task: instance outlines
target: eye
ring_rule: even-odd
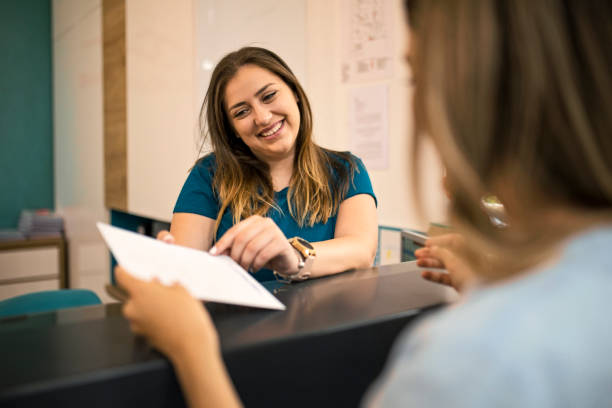
[[[231,115],[235,118],[240,118],[246,116],[248,112],[248,109],[246,108],[241,108],[241,109],[234,111],[233,115]]]
[[[272,101],[277,94],[277,91],[272,91],[263,95],[262,99],[264,102],[268,102]]]

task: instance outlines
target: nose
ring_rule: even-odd
[[[265,126],[269,124],[270,124],[272,117],[272,113],[264,106],[254,106],[253,109],[254,117],[254,121],[257,126]]]

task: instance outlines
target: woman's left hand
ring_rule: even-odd
[[[211,254],[223,254],[228,255],[248,271],[255,272],[263,268],[272,269],[283,275],[292,275],[299,272],[298,265],[299,261],[297,253],[289,243],[284,234],[272,219],[255,215],[244,220],[235,225],[224,234],[210,250]]]
[[[425,247],[416,250],[415,255],[417,259],[417,265],[424,268],[445,268],[446,272],[428,270],[422,271],[422,276],[428,280],[454,287],[457,291],[461,292],[465,287],[469,283],[473,280],[474,276],[470,266],[465,258],[466,250],[466,246],[464,237],[456,232],[447,234],[431,237],[426,240]]]

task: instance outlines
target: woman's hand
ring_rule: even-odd
[[[448,273],[428,270],[421,272],[424,279],[454,287],[457,291],[461,291],[474,277],[471,268],[466,259],[466,251],[465,240],[460,234],[454,233],[451,233],[429,238],[425,241],[425,247],[415,251],[418,266],[426,268],[445,268]]]
[[[264,268],[272,269],[283,275],[292,275],[299,272],[298,266],[299,260],[296,252],[280,229],[272,219],[255,215],[248,218],[235,225],[224,234],[210,250],[211,254],[227,254],[245,269],[254,272]]]
[[[115,272],[118,283],[129,293],[129,299],[123,307],[123,314],[129,320],[133,331],[146,336],[156,348],[167,356],[173,364],[189,406],[198,407],[241,407],[240,401],[222,360],[217,333],[208,313],[199,301],[194,298],[180,285],[164,286],[155,281],[151,282],[142,281],[130,275],[120,267],[116,267]]]
[[[191,296],[181,285],[165,286],[156,281],[148,282],[135,278],[120,267],[115,267],[115,274],[117,281],[129,294],[129,300],[123,305],[123,314],[130,322],[131,329],[136,333],[147,337],[155,347],[175,362],[181,359],[197,350],[202,353],[211,353],[215,355],[219,353],[219,343],[216,331],[208,313],[199,301]]]
[[[166,230],[161,230],[157,235],[156,239],[171,244],[175,244],[176,241],[174,237],[170,232]]]

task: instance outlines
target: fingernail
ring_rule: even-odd
[[[172,243],[173,239],[172,236],[168,235],[166,235],[163,239],[164,242],[168,243]]]
[[[216,246],[214,246],[209,250],[209,254],[214,255],[217,253],[217,249]]]

